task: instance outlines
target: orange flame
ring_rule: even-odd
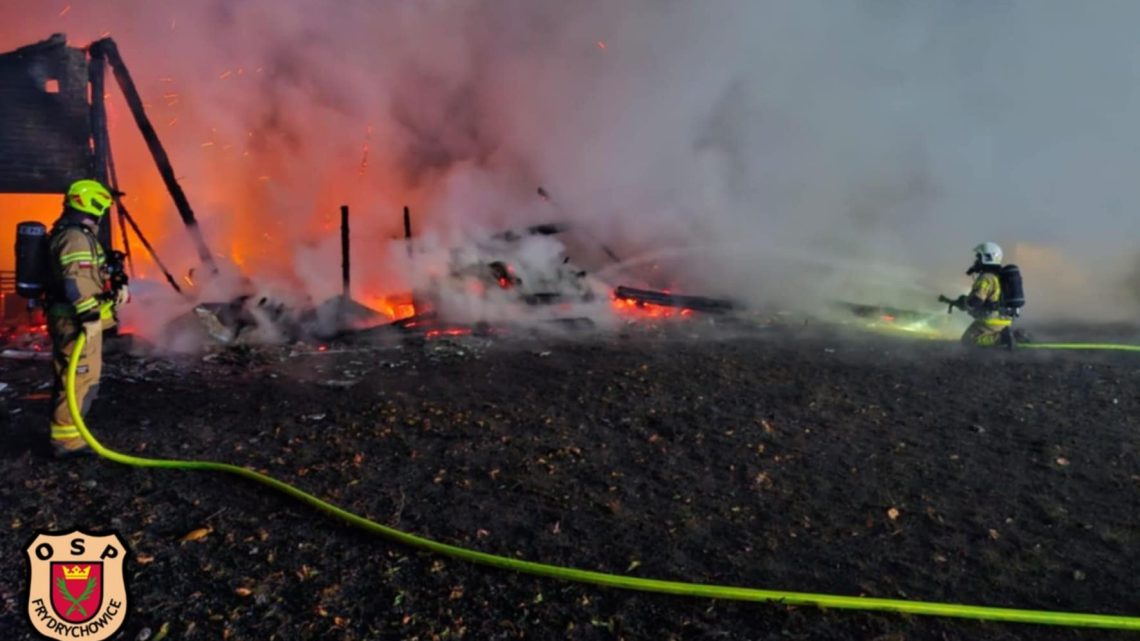
[[[416,309],[410,294],[377,296],[365,297],[362,302],[367,306],[385,316],[392,321],[408,318],[416,315]]]
[[[611,302],[614,310],[620,315],[633,319],[654,319],[677,318],[687,318],[692,316],[694,310],[687,308],[679,308],[663,306],[627,298],[612,297]]]

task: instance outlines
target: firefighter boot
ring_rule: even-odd
[[[1004,327],[1000,333],[999,344],[1012,351],[1016,345],[1016,340],[1010,327]]]
[[[87,457],[93,456],[95,453],[80,436],[61,438],[53,435],[51,443],[54,458],[59,459],[67,459]],[[53,426],[53,432],[56,432],[58,428]]]

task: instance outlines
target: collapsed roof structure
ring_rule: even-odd
[[[130,227],[174,290],[192,300],[157,255],[123,203],[108,128],[106,104],[107,69],[111,71],[205,269],[216,274],[218,269],[163,145],[145,109],[141,97],[114,40],[106,37],[82,48],[69,46],[65,34],[55,34],[46,40],[0,55],[0,193],[65,193],[72,181],[85,178],[98,180],[112,188],[119,227],[118,241],[130,265]],[[575,305],[607,300],[612,295],[618,309],[649,309],[724,313],[735,308],[730,302],[629,288],[609,294],[600,283],[588,284],[585,271],[563,256],[554,264],[531,265],[526,274],[514,273],[525,264],[520,248],[535,239],[568,231],[566,223],[552,223],[504,232],[451,251],[447,273],[428,290],[411,292],[400,308],[408,310],[388,319],[398,329],[419,332],[439,331],[441,299],[463,297],[473,284],[490,307],[502,307],[498,315],[516,316],[515,303],[529,308],[560,306],[555,321],[582,320],[570,309]],[[276,335],[293,340],[314,336],[322,337],[342,331],[354,331],[383,319],[373,310],[352,301],[349,280],[348,206],[341,207],[342,292],[319,306],[314,302],[290,306],[250,291],[221,302],[196,301],[189,319],[204,326],[215,340],[229,344],[250,327],[270,326]],[[100,227],[100,240],[108,252],[113,251],[112,215]],[[622,262],[603,241],[591,237],[614,263]],[[404,207],[404,239],[411,241],[411,217]],[[551,203],[550,195],[540,186],[537,195]]]
[[[130,245],[126,227],[132,229],[176,291],[181,289],[123,205],[108,134],[106,107],[106,70],[110,68],[203,263],[213,267],[213,257],[197,224],[190,204],[177,180],[169,158],[146,113],[142,100],[113,39],[106,37],[83,48],[69,47],[65,34],[54,34],[48,39],[0,55],[0,193],[65,193],[71,182],[85,178],[97,180],[113,188],[124,253],[130,258]],[[109,217],[100,229],[100,240],[108,252],[112,247],[112,226]]]

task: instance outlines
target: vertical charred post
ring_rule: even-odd
[[[406,241],[408,241],[407,246],[409,257],[411,256],[411,246],[410,242],[412,234],[410,214],[410,210],[408,206],[403,206],[403,214],[404,236]]]
[[[109,147],[109,138],[105,100],[105,77],[106,61],[100,49],[93,48],[88,68],[88,80],[91,88],[90,119],[92,139],[91,177],[104,185],[108,185]],[[110,216],[105,216],[99,226],[98,238],[105,251],[109,253],[112,248],[112,221]]]
[[[141,97],[126,66],[119,53],[116,43],[109,37],[91,45],[92,56],[103,56],[109,64],[122,91],[128,106],[146,142],[164,182],[174,201],[179,213],[195,244],[200,259],[216,273],[217,268],[212,255],[201,233],[188,200],[178,181],[170,160],[150,120],[145,111]]]
[[[347,300],[350,295],[350,240],[349,217],[349,207],[343,204],[340,209],[341,219],[341,247],[342,289],[342,296]]]
[[[403,208],[403,217],[404,235],[407,254],[409,261],[409,271],[410,273],[413,254],[411,241],[412,233],[410,211],[409,207],[405,205]],[[420,314],[414,283],[412,283],[411,294],[411,302],[413,310],[413,316]]]

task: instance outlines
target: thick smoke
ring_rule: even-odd
[[[972,245],[995,239],[1025,271],[1030,315],[1130,318],[1138,308],[1137,218],[1130,209],[1140,195],[1140,129],[1135,128],[1140,47],[1133,33],[1140,6],[1130,2],[1077,3],[1058,1],[920,3],[885,0],[554,1],[506,0],[491,3],[256,0],[74,2],[66,14],[37,0],[7,1],[7,45],[65,31],[77,42],[110,30],[133,69],[216,252],[230,255],[264,287],[318,301],[339,292],[336,207],[352,204],[356,281],[361,289],[382,294],[406,288],[411,273],[398,243],[400,206],[412,206],[418,230],[454,243],[493,230],[567,218],[583,229],[576,241],[607,280],[737,296],[753,303],[808,308],[835,297],[936,309],[933,296],[962,292]],[[149,229],[162,225],[162,248],[183,271],[195,262],[168,206],[145,217]],[[156,184],[136,143],[118,143],[130,182]],[[135,137],[122,107],[112,113],[115,141]],[[599,238],[624,260],[615,266],[597,251]],[[551,191],[552,202],[535,196],[539,184]],[[162,203],[152,195],[137,207]]]

